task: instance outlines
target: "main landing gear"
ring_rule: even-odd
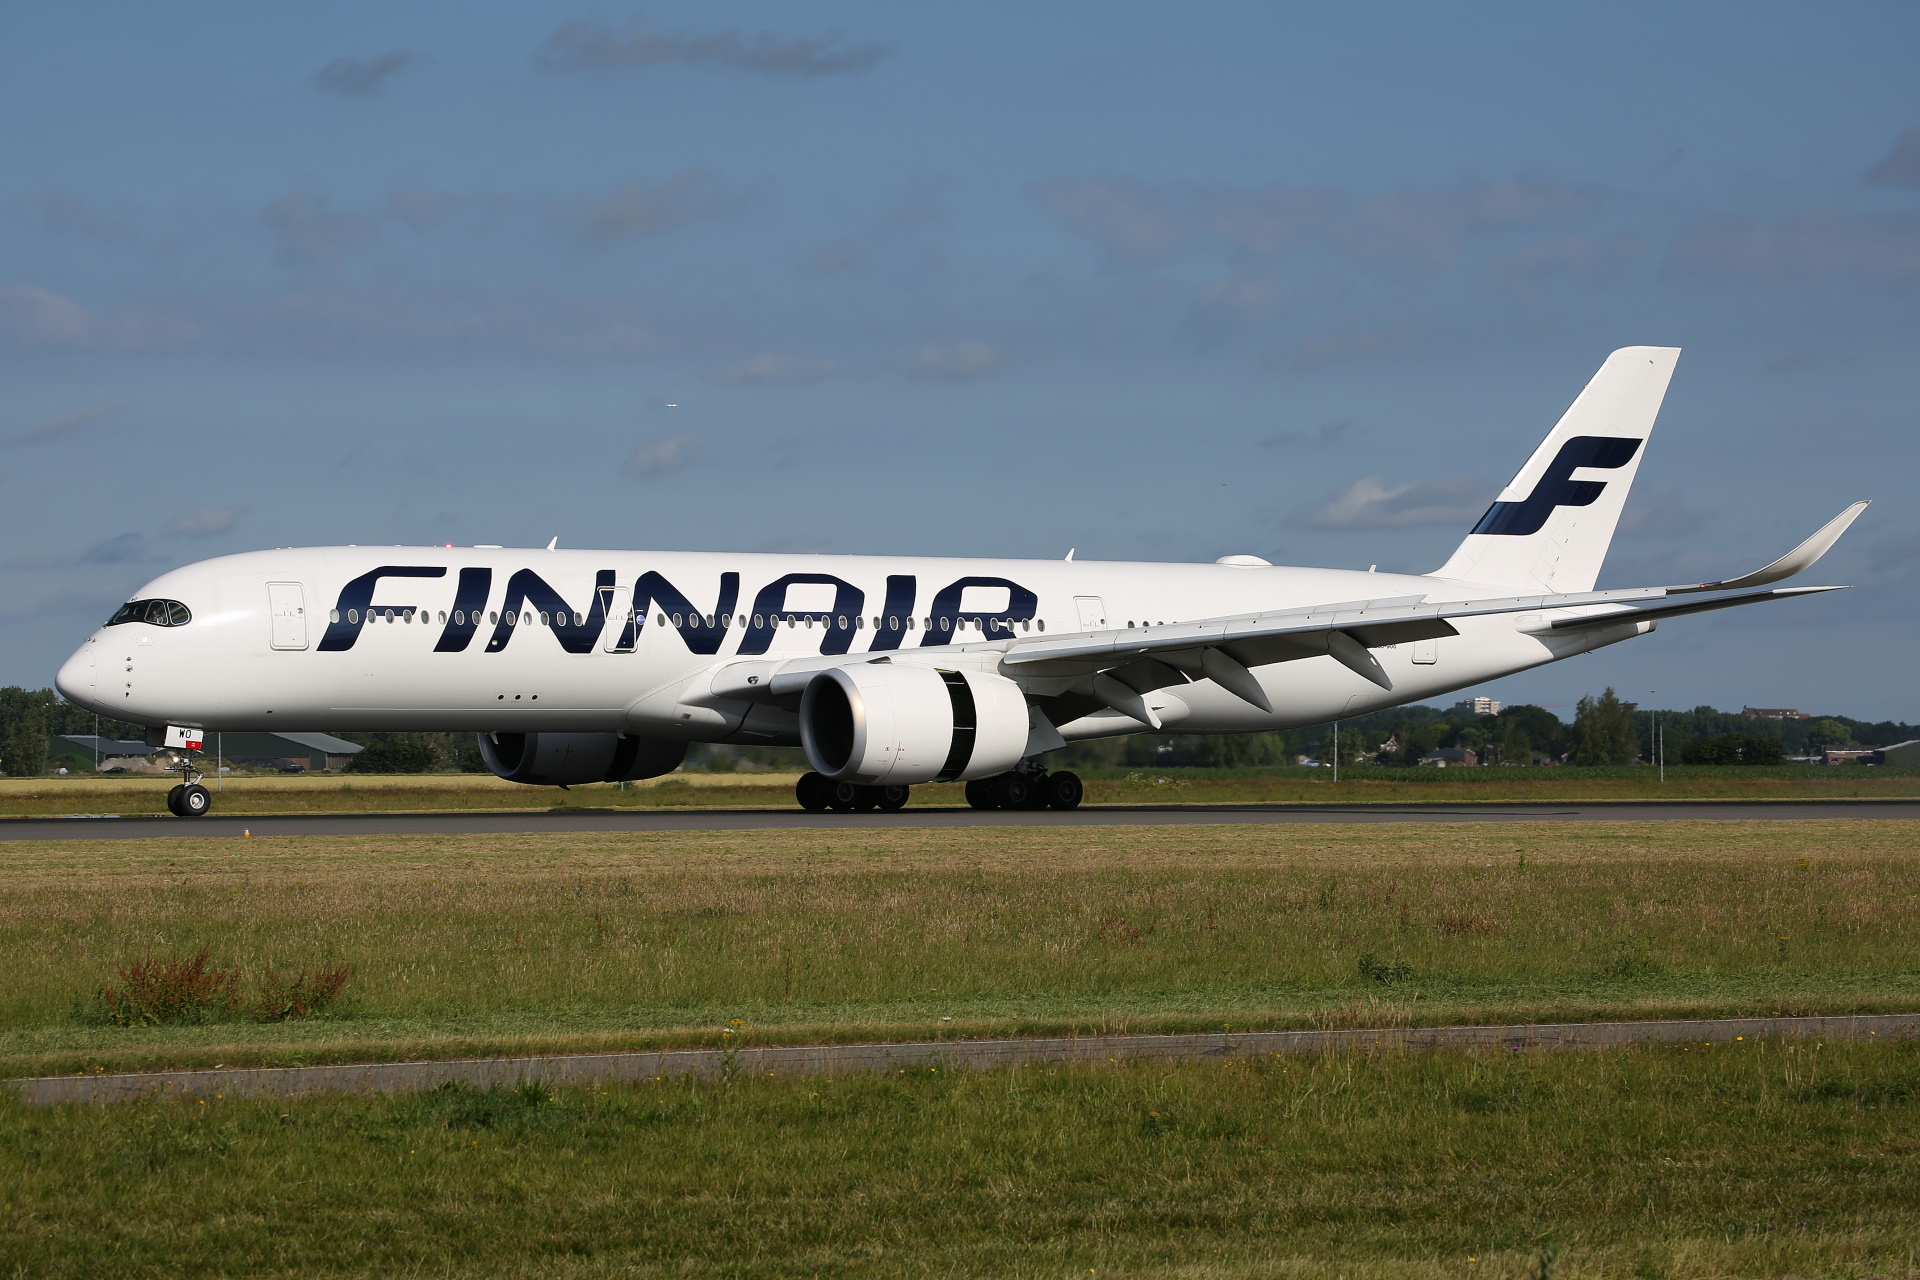
[[[1079,806],[1085,790],[1079,777],[1069,771],[1054,772],[1011,772],[967,783],[965,793],[970,807],[977,809],[1038,810],[1046,809],[1071,810]],[[908,800],[908,786],[867,786],[844,781],[834,782],[814,771],[803,774],[795,789],[800,806],[811,812],[893,811],[902,808]]]
[[[1069,771],[1028,773],[1010,772],[966,784],[966,799],[973,809],[1038,810],[1043,809],[1070,810],[1079,806],[1085,789],[1077,775]]]
[[[907,803],[909,788],[901,785],[885,786],[868,786],[845,781],[832,781],[817,772],[808,772],[802,776],[796,787],[797,798],[802,807],[815,813],[830,809],[841,812],[876,811],[897,811]]]

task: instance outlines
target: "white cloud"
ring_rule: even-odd
[[[103,403],[69,411],[43,421],[6,438],[3,443],[10,445],[20,445],[50,441],[87,426],[110,419],[120,413],[124,406],[114,403]]]
[[[1909,127],[1900,134],[1889,154],[1868,170],[1865,176],[1869,182],[1884,185],[1910,187],[1920,186],[1920,127]]]
[[[722,381],[734,385],[776,384],[809,385],[823,380],[833,374],[835,367],[831,362],[810,362],[798,361],[774,354],[768,353],[756,356],[723,376]]]
[[[559,70],[588,70],[615,67],[645,67],[669,65],[718,66],[766,73],[810,77],[853,74],[869,71],[893,50],[891,42],[855,41],[838,32],[807,36],[729,29],[707,33],[660,31],[637,16],[621,28],[599,18],[571,20],[553,31],[533,59],[537,66]]]
[[[421,55],[404,49],[397,49],[372,58],[338,57],[312,77],[317,88],[347,95],[357,95],[372,91],[394,75],[422,61]]]
[[[607,244],[662,233],[698,220],[716,218],[739,206],[744,198],[726,188],[716,176],[697,168],[689,168],[656,185],[632,178],[605,193],[579,199],[561,213],[559,221],[588,243]]]
[[[265,206],[259,219],[276,237],[278,256],[285,261],[300,263],[317,263],[337,260],[346,253],[371,242],[375,233],[373,220],[364,216],[330,208],[328,197],[303,189],[296,189]]]
[[[45,228],[56,233],[76,233],[104,241],[130,241],[138,238],[134,228],[124,219],[110,218],[83,198],[52,191],[34,198],[24,198],[15,202],[37,211]]]
[[[1315,504],[1296,508],[1286,519],[1291,527],[1327,529],[1398,528],[1428,525],[1467,525],[1483,513],[1487,505],[1488,486],[1473,477],[1456,477],[1389,485],[1379,476],[1367,476],[1346,485]]]
[[[975,340],[948,345],[929,345],[922,348],[909,367],[909,375],[924,379],[962,380],[982,375],[1004,362],[1004,353],[987,342]]]
[[[1682,232],[1670,245],[1665,269],[1672,274],[1758,284],[1816,283],[1841,278],[1904,290],[1920,289],[1920,211],[1868,215],[1827,209],[1799,214],[1774,223],[1754,218],[1729,217],[1707,222]]]
[[[1631,499],[1624,510],[1618,525],[1618,533],[1622,536],[1672,537],[1692,533],[1700,528],[1705,518],[1702,514],[1687,508],[1679,491],[1670,490]]]
[[[231,529],[244,512],[244,508],[233,506],[221,507],[197,507],[176,517],[165,526],[163,533],[168,536],[206,537],[226,532]]]
[[[629,473],[645,477],[665,475],[681,470],[698,461],[704,454],[704,444],[691,434],[682,433],[673,436],[649,438],[641,441],[622,469]]]
[[[97,316],[68,299],[32,285],[0,285],[0,347],[13,346],[29,349],[105,350],[152,350],[179,347],[194,342],[200,334],[194,325],[178,315],[134,310],[106,316]]]

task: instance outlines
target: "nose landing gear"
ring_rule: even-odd
[[[211,794],[196,781],[177,785],[170,790],[167,797],[167,805],[170,812],[177,816],[188,817],[204,816],[211,808]]]

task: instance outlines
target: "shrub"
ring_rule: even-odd
[[[276,971],[270,963],[265,973],[258,981],[256,996],[248,1010],[257,1020],[265,1022],[299,1019],[324,1009],[338,997],[348,978],[348,969],[346,965],[320,966],[310,973],[304,969],[297,972]]]
[[[108,1018],[120,1026],[155,1025],[162,1023],[204,1021],[237,1011],[241,1004],[240,987],[241,975],[237,969],[222,969],[211,964],[209,949],[203,948],[190,958],[144,958],[127,961],[116,967],[119,985],[107,984],[100,993]]]
[[[1383,985],[1410,979],[1414,976],[1414,970],[1410,963],[1397,960],[1381,961],[1371,951],[1359,957],[1358,968],[1360,976],[1367,981]]]
[[[414,774],[430,772],[438,765],[438,755],[431,746],[416,742],[383,740],[366,744],[353,758],[347,767],[350,772],[389,774]]]
[[[1731,733],[1688,743],[1681,758],[1685,764],[1778,766],[1784,762],[1784,749],[1781,739],[1736,733]]]
[[[117,983],[104,984],[99,996],[107,1018],[120,1027],[211,1021],[244,1013],[262,1022],[303,1018],[328,1006],[338,997],[349,976],[345,964],[294,972],[277,970],[270,964],[257,982],[251,1001],[242,996],[243,976],[239,968],[223,969],[211,962],[209,949],[203,948],[188,959],[143,957],[116,966]]]

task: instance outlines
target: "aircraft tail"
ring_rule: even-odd
[[[1614,352],[1447,562],[1431,576],[1558,593],[1593,590],[1681,349],[1631,346]]]

